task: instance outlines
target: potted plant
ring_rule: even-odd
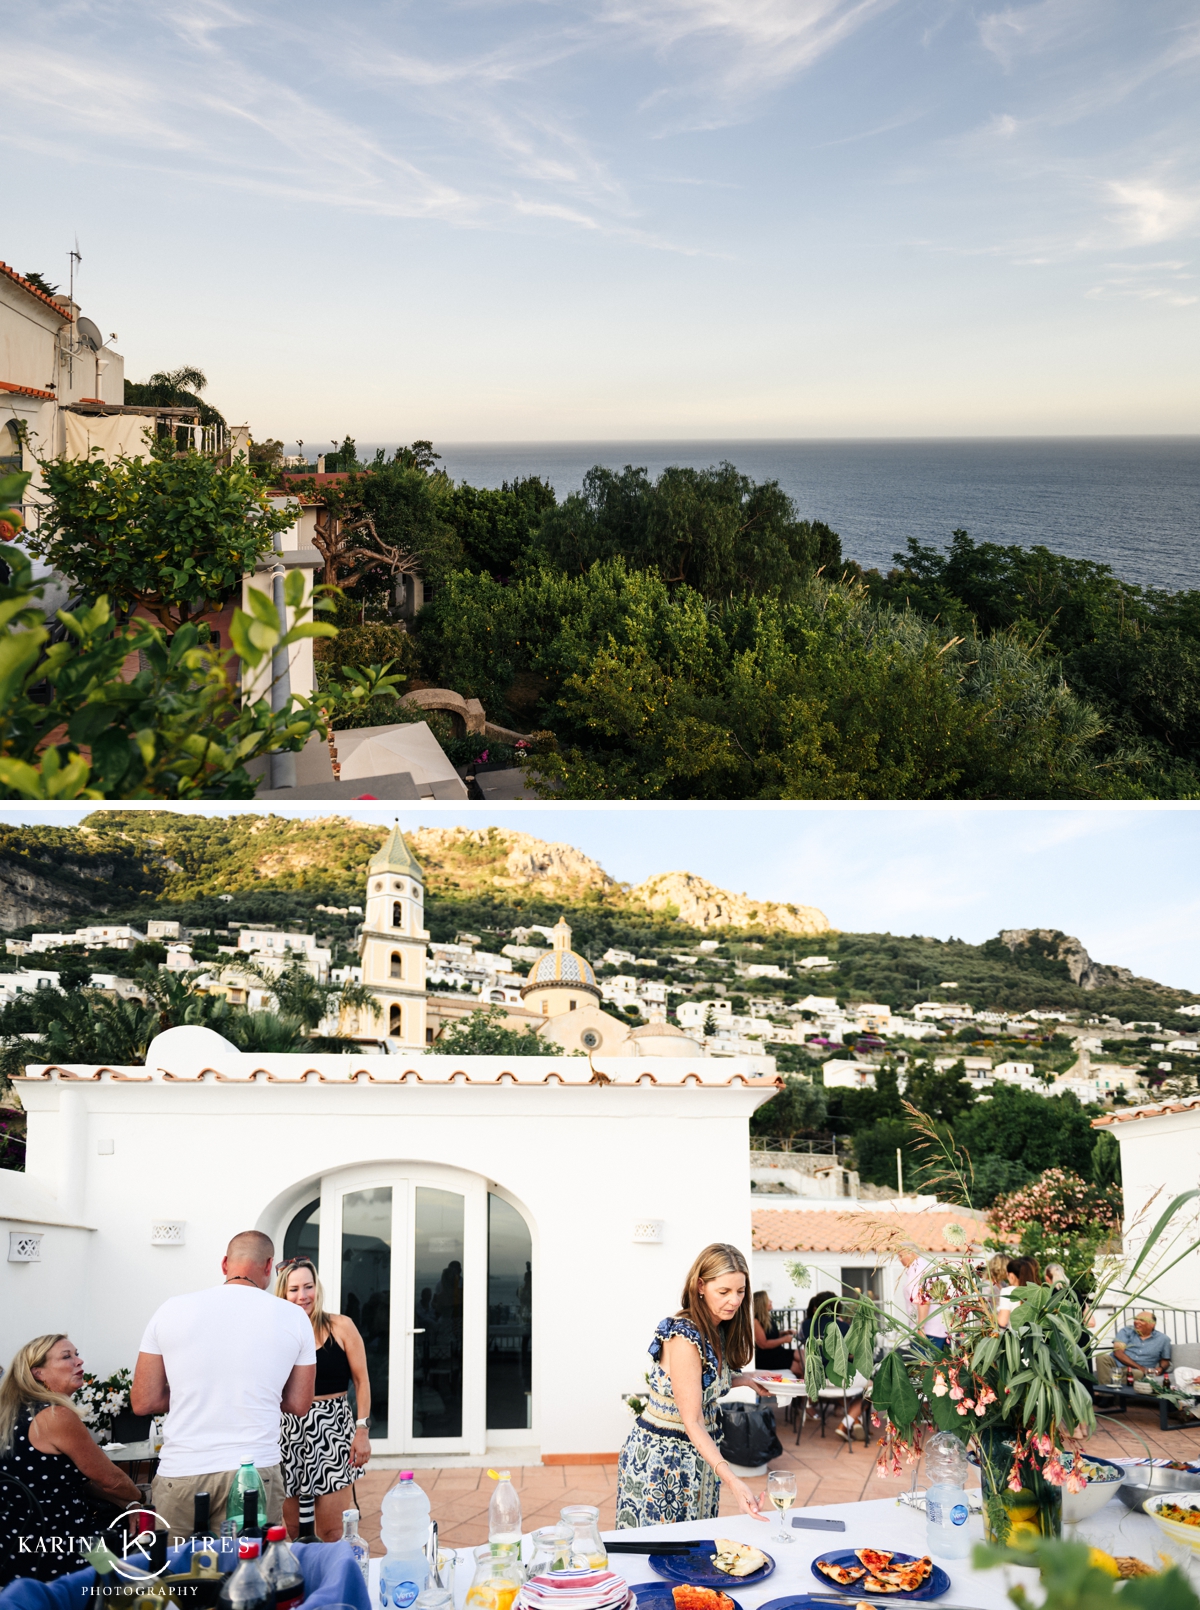
[[[121,1440],[140,1440],[149,1434],[150,1417],[133,1416],[129,1411],[129,1394],[133,1373],[127,1368],[122,1368],[104,1380],[91,1373],[85,1373],[83,1384],[73,1397],[84,1421],[101,1444],[108,1443],[116,1436]]]
[[[806,1389],[810,1399],[826,1384],[848,1388],[857,1374],[869,1378],[872,1407],[884,1425],[879,1464],[881,1474],[899,1474],[901,1458],[919,1453],[926,1425],[958,1434],[973,1451],[981,1469],[986,1534],[991,1542],[1027,1548],[1061,1532],[1061,1490],[1080,1491],[1087,1484],[1075,1461],[1062,1462],[1095,1428],[1087,1351],[1092,1339],[1088,1313],[1071,1286],[1018,1286],[1007,1326],[1001,1326],[981,1261],[974,1257],[965,1227],[949,1225],[945,1239],[962,1250],[930,1258],[921,1276],[924,1296],[945,1321],[948,1342],[944,1350],[930,1342],[909,1319],[889,1315],[869,1296],[830,1304],[841,1324],[814,1325],[804,1360]],[[1138,1300],[1152,1276],[1196,1250],[1196,1240],[1182,1249],[1163,1240],[1173,1217],[1200,1192],[1193,1189],[1172,1201],[1146,1236],[1129,1268],[1113,1256],[1096,1273],[1095,1303],[1117,1291],[1125,1302]],[[969,1207],[970,1160],[923,1115],[908,1107],[922,1142],[942,1168],[930,1183],[949,1188]],[[899,1227],[880,1232],[880,1250],[899,1251],[906,1243]]]

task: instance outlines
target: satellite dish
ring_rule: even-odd
[[[93,351],[99,351],[104,345],[104,337],[96,324],[92,320],[80,315],[75,323],[78,336],[82,344]]]

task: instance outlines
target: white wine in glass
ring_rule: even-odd
[[[796,1475],[793,1471],[778,1470],[768,1472],[768,1499],[781,1513],[780,1531],[775,1537],[775,1542],[791,1544],[794,1540],[786,1528],[785,1519],[787,1511],[795,1504],[797,1492]]]

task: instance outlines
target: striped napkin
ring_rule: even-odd
[[[515,1610],[626,1610],[634,1602],[628,1584],[623,1577],[612,1571],[583,1568],[555,1572],[533,1577],[524,1584],[517,1596]]]

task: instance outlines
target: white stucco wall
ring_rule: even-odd
[[[1120,1144],[1125,1215],[1126,1252],[1136,1252],[1163,1211],[1174,1197],[1200,1186],[1200,1109],[1190,1108],[1183,1111],[1133,1119],[1126,1116],[1107,1127]],[[1165,1307],[1200,1309],[1200,1276],[1194,1253],[1169,1269],[1154,1274],[1151,1291],[1143,1300],[1155,1300]],[[1193,1202],[1173,1222],[1158,1245],[1163,1249],[1191,1227],[1190,1241],[1198,1239],[1198,1215]],[[1173,1259],[1153,1252],[1148,1262],[1160,1268]],[[1138,1291],[1144,1287],[1139,1273]]]
[[[29,1117],[28,1182],[95,1230],[82,1257],[49,1241],[37,1279],[60,1293],[60,1308],[32,1296],[28,1269],[5,1265],[0,1272],[0,1356],[6,1357],[54,1314],[101,1373],[132,1362],[145,1320],[165,1297],[217,1281],[221,1254],[232,1233],[256,1225],[282,1245],[283,1229],[325,1176],[344,1168],[363,1181],[406,1162],[450,1167],[510,1197],[531,1225],[534,1254],[534,1438],[543,1453],[597,1453],[619,1449],[629,1425],[620,1394],[640,1384],[653,1325],[677,1306],[684,1275],[696,1253],[711,1240],[731,1240],[751,1255],[747,1162],[749,1116],[776,1088],[732,1059],[605,1060],[530,1058],[223,1056],[205,1073],[198,1064],[158,1067],[152,1046],[148,1069],[58,1069],[19,1083]],[[151,1247],[149,1225],[155,1216],[187,1221],[185,1246]],[[635,1244],[634,1224],[648,1218],[665,1222],[661,1245]],[[491,1432],[493,1447],[524,1440]]]

